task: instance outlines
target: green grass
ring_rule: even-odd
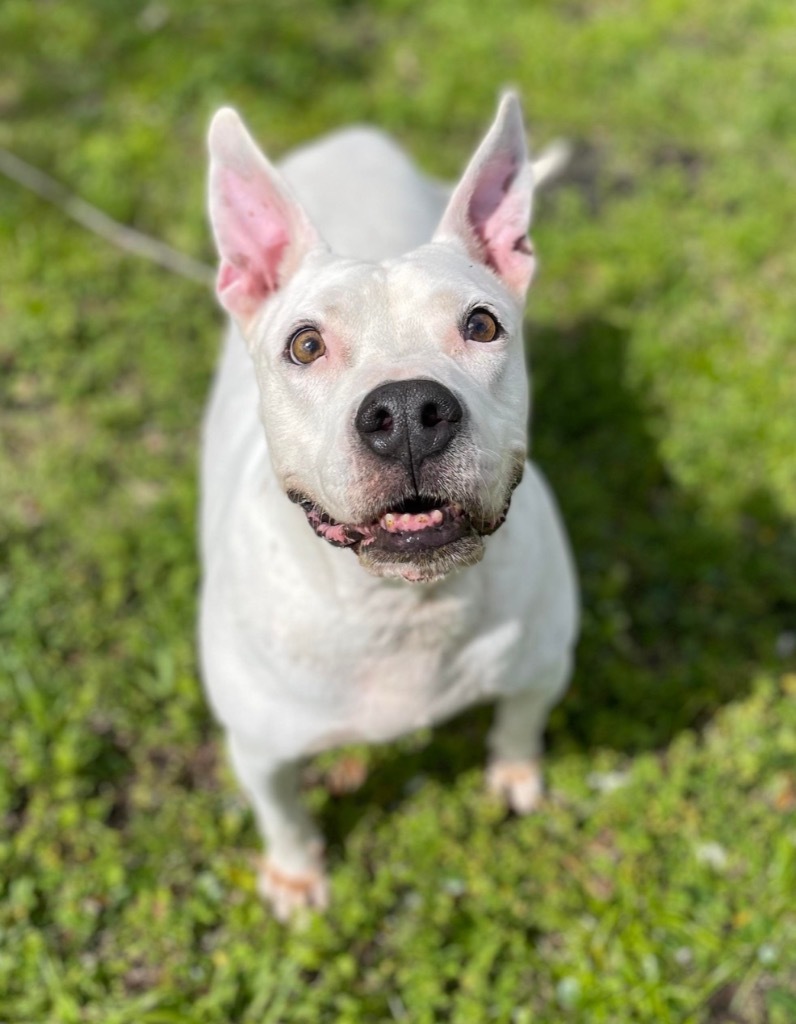
[[[572,691],[550,723],[547,804],[534,819],[506,819],[482,792],[481,757],[488,714],[478,710],[436,732],[367,753],[372,775],[358,795],[335,799],[310,775],[307,796],[329,835],[333,909],[299,933],[278,927],[255,899],[251,866],[258,842],[200,694],[193,644],[197,427],[223,321],[209,293],[111,249],[10,183],[0,184],[0,1022],[128,1024],[384,1021],[793,1024],[796,1013],[796,666],[788,640],[796,631],[796,344],[796,112],[796,10],[789,0],[479,3],[337,0],[235,4],[3,1],[0,14],[0,141],[111,214],[210,262],[203,196],[204,128],[215,105],[235,102],[273,155],[336,124],[369,119],[393,131],[434,174],[453,176],[488,122],[500,85],[517,84],[537,143],[564,134],[577,144],[567,180],[540,199],[535,239],[544,264],[528,310],[535,383],[534,452],[556,487],[573,538],[584,591],[585,627]]]

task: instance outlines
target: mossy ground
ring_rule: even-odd
[[[577,146],[566,180],[539,200],[535,239],[543,264],[529,307],[529,341],[535,380],[534,451],[557,492],[573,539],[584,592],[584,630],[573,689],[550,723],[547,804],[533,819],[506,819],[482,791],[481,759],[488,714],[478,710],[436,732],[368,753],[371,777],[359,794],[335,799],[311,776],[307,794],[330,839],[333,909],[298,933],[278,927],[253,896],[254,826],[228,771],[198,686],[194,647],[196,434],[223,321],[209,292],[109,248],[9,182],[0,181],[0,868],[0,1021],[159,1024],[246,1022],[729,1022],[791,1024],[796,1018],[796,485],[796,247],[796,8],[787,0],[483,3],[472,0],[230,3],[4,0],[0,12],[0,141],[114,216],[211,262],[204,212],[204,127],[217,104],[237,104],[272,155],[335,125],[366,119],[393,131],[433,174],[454,176],[490,118],[499,86],[517,84],[537,144],[563,134]]]

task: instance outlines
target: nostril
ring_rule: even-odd
[[[363,406],[357,416],[356,423],[357,430],[364,435],[390,435],[394,430],[394,412],[387,404],[372,404]]]
[[[421,423],[424,428],[431,428],[437,425],[443,418],[440,414],[436,402],[426,402],[421,410]]]
[[[388,409],[380,409],[376,414],[376,429],[386,432],[392,429],[392,415]]]
[[[391,411],[383,407],[376,410],[374,418],[374,431],[390,432],[393,427],[393,417]]]

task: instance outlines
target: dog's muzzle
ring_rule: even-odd
[[[452,568],[474,564],[483,555],[483,538],[495,532],[505,520],[513,491],[521,477],[524,460],[519,461],[516,474],[508,483],[502,510],[485,512],[473,495],[458,498],[449,481],[456,478],[456,445],[451,445],[465,423],[466,413],[460,401],[450,390],[437,381],[421,378],[383,383],[368,393],[362,401],[354,419],[355,431],[379,474],[394,482],[365,519],[354,524],[337,521],[306,493],[291,491],[288,496],[301,507],[315,533],[333,546],[349,548],[358,555],[363,565],[377,575],[396,575],[415,582],[439,579]]]

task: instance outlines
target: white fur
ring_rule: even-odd
[[[514,460],[525,453],[528,397],[521,336],[524,287],[481,263],[461,224],[472,195],[473,166],[490,156],[489,146],[509,146],[525,160],[518,106],[510,96],[446,210],[447,190],[421,175],[392,140],[367,127],[341,131],[293,153],[277,172],[251,155],[253,144],[232,112],[222,112],[210,132],[214,169],[210,209],[223,259],[236,259],[223,243],[229,207],[219,167],[231,159],[249,167],[267,208],[272,185],[279,190],[275,216],[285,216],[290,242],[278,264],[279,283],[253,314],[251,301],[231,309],[238,322],[229,331],[203,428],[201,535],[203,566],[200,637],[204,679],[213,710],[227,731],[233,766],[249,795],[269,852],[260,887],[283,919],[303,905],[323,906],[328,898],[319,837],[297,798],[297,765],[303,756],[350,742],[381,742],[445,719],[475,702],[498,698],[500,711],[490,739],[493,787],[518,811],[530,811],[539,795],[538,761],[546,715],[567,684],[577,626],[576,588],[568,548],[551,495],[537,470],[528,462],[505,524],[486,540],[482,561],[432,582],[414,584],[369,573],[351,551],[332,547],[312,532],[301,509],[285,496],[289,488],[307,489],[336,520],[354,523],[367,507],[374,474],[361,461],[352,438],[352,417],[365,394],[384,381],[421,377],[439,380],[465,400],[469,417],[466,457],[455,472],[463,487],[493,512]],[[297,318],[322,321],[329,333],[328,356],[311,366],[296,367],[284,360],[284,342]],[[490,303],[508,329],[506,339],[488,345],[461,342],[454,327],[461,309],[473,301]]]

